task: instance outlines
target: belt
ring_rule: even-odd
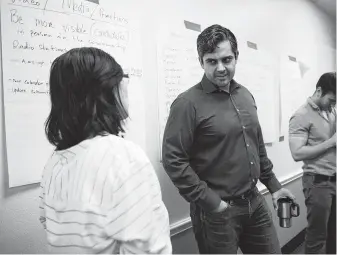
[[[315,181],[327,181],[336,182],[336,175],[330,176],[318,174],[315,174],[314,177]]]
[[[230,201],[245,200],[253,197],[257,195],[259,191],[258,190],[255,186],[253,189],[247,191],[241,195],[232,197],[225,199],[223,200],[227,201]]]

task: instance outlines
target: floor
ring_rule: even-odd
[[[304,244],[302,244],[297,248],[296,249],[292,254],[304,254]]]

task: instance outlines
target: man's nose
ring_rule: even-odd
[[[225,64],[220,61],[217,66],[217,71],[222,72],[226,70],[226,66],[224,65]]]

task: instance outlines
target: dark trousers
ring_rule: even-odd
[[[201,208],[192,203],[191,206],[191,216],[195,237],[198,244],[200,254],[236,254],[239,246],[243,253],[256,254],[281,254],[280,246],[272,219],[272,215],[264,198],[257,190],[250,198],[235,200],[230,200],[230,206],[224,212],[218,213],[211,213],[203,211]]]
[[[306,236],[305,253],[310,254],[336,254],[336,181],[327,181],[315,179],[315,175],[304,174],[302,179],[303,185],[303,190],[305,198],[305,202],[307,209],[307,220],[308,224],[306,232]]]

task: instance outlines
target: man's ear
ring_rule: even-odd
[[[319,98],[322,97],[323,92],[322,94],[322,89],[319,85],[319,87],[317,87],[315,92],[316,94]]]
[[[203,59],[199,57],[198,60],[199,58],[199,62],[202,68],[204,69],[204,66]]]
[[[239,51],[237,51],[235,55],[236,62],[238,59],[239,55]]]

